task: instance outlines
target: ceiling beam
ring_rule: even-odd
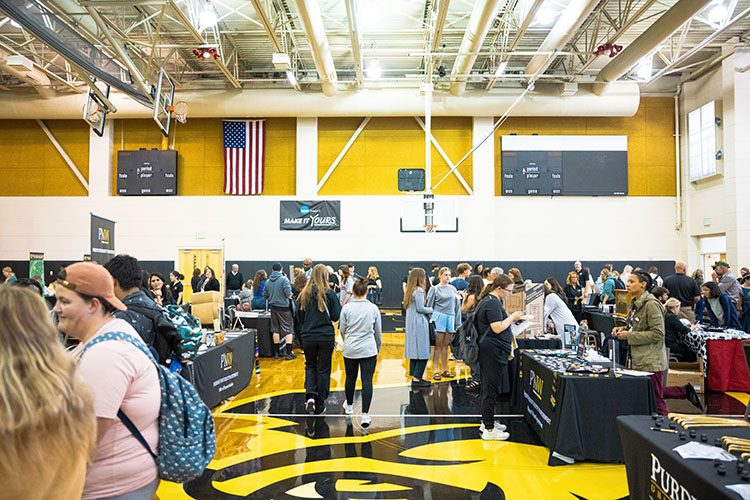
[[[520,42],[528,29],[538,10],[544,2],[544,0],[534,0],[523,21],[510,44],[506,50],[511,53]],[[485,88],[487,90],[491,90],[498,78],[494,74]],[[502,63],[510,59],[510,55],[501,56],[498,66]]]
[[[193,38],[201,45],[206,44],[206,41],[203,37],[193,25],[181,9],[176,4],[174,0],[168,0],[168,3],[177,16],[178,20],[188,31]],[[221,58],[215,59],[212,58],[214,62],[234,88],[241,88],[242,86],[232,74],[223,62]]]
[[[358,88],[362,88],[364,85],[363,60],[361,50],[361,37],[358,26],[357,19],[357,8],[355,0],[345,0],[349,29],[356,79]]]

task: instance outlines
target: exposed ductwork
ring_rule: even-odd
[[[648,56],[665,40],[681,26],[706,6],[712,0],[679,0],[666,12],[599,72],[594,85],[594,91],[597,95],[601,95],[609,85],[612,82],[623,76],[644,57]]]
[[[538,73],[542,74],[549,66],[554,61],[554,57],[549,57],[548,53],[563,49],[595,8],[599,4],[600,0],[572,0],[562,13],[555,25],[551,30],[538,50],[543,53],[532,57],[525,70],[525,73],[531,75]]]
[[[451,73],[450,92],[455,96],[459,96],[465,91],[467,76],[453,76],[456,75],[466,75],[470,73],[485,38],[494,20],[498,10],[507,0],[487,0],[476,2],[468,23],[460,48]]]
[[[344,92],[326,99],[317,93],[298,92],[291,89],[277,90],[229,90],[181,91],[179,97],[190,105],[189,118],[224,118],[254,116],[273,117],[364,116],[423,116],[425,108],[424,97],[415,89],[387,89]],[[560,97],[559,85],[537,82],[535,91],[528,93],[513,111],[513,116],[632,116],[637,111],[640,101],[639,86],[633,82],[615,84],[601,97],[595,96],[587,85],[580,85],[576,96]],[[500,116],[510,107],[520,94],[521,90],[496,89],[492,91],[469,91],[458,97],[443,93],[435,93],[431,104],[432,116]],[[79,119],[86,97],[81,95],[60,96],[51,100],[41,99],[30,92],[5,93],[0,111],[0,119]],[[109,97],[118,111],[109,118],[151,118],[152,111],[120,92],[112,92]]]
[[[337,94],[337,75],[331,52],[326,35],[321,12],[318,0],[297,0],[296,4],[298,8],[300,19],[303,25],[307,39],[311,47],[313,59],[320,79],[322,84],[322,91],[327,96],[332,96]]]
[[[9,74],[23,81],[32,85],[35,89],[43,98],[48,99],[55,97],[57,93],[50,81],[47,75],[29,61],[31,65],[30,69],[19,69],[8,64],[8,59],[11,55],[0,49],[0,70]]]

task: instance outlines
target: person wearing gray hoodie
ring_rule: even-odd
[[[289,279],[281,273],[282,265],[278,262],[273,264],[272,273],[269,277],[263,291],[263,297],[268,303],[271,314],[270,329],[273,337],[275,358],[285,357],[286,361],[298,358],[292,352],[292,339],[294,330],[292,305],[292,291]],[[281,344],[282,333],[285,337],[285,343]],[[284,355],[285,347],[287,353]]]

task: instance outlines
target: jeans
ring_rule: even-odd
[[[652,381],[657,411],[659,415],[668,415],[668,409],[666,404],[664,400],[663,389],[663,372],[659,371],[651,374],[650,377]]]
[[[353,404],[354,395],[358,372],[361,371],[362,389],[362,412],[367,414],[372,400],[373,390],[373,384],[372,380],[376,365],[377,360],[377,356],[373,356],[368,358],[361,358],[357,359],[344,357],[346,376],[345,386],[346,400],[347,404]]]
[[[410,375],[413,377],[421,380],[427,365],[427,360],[420,360],[410,359],[409,369]]]
[[[332,355],[335,344],[334,340],[319,341],[313,340],[306,340],[302,338],[302,346],[305,356],[305,383],[306,399],[314,398],[316,402],[316,410],[320,407],[319,403],[323,403],[328,397],[330,385]]]

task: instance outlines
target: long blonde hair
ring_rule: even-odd
[[[376,267],[371,265],[368,269],[368,274],[367,278],[370,279],[377,280],[379,277],[378,271]]]
[[[4,480],[3,493],[12,496],[16,490],[19,498],[25,496],[23,490],[31,486],[23,483],[32,477],[45,477],[70,469],[82,460],[92,458],[96,443],[96,421],[91,393],[83,380],[77,375],[75,362],[64,350],[50,315],[40,297],[24,287],[1,287],[0,292],[0,396],[0,475]]]
[[[322,313],[326,307],[326,298],[325,294],[328,287],[328,270],[324,264],[316,264],[312,269],[310,278],[305,285],[299,295],[300,307],[303,310],[307,310],[307,306],[313,301],[313,293],[316,293],[318,309]]]
[[[407,281],[407,283],[403,301],[403,306],[406,311],[411,303],[413,294],[416,289],[420,288],[424,291],[426,284],[426,274],[424,268],[416,267],[410,271]]]

